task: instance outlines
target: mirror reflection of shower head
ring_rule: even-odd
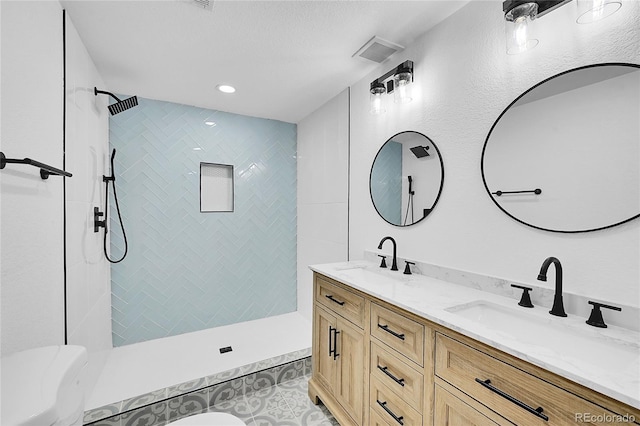
[[[98,94],[105,94],[110,96],[116,100],[117,102],[108,106],[111,115],[115,115],[119,113],[134,107],[138,105],[137,96],[133,96],[124,100],[119,99],[119,98],[110,92],[98,90],[95,86],[94,88],[94,93],[97,97]]]
[[[414,155],[418,158],[426,157],[430,156],[430,155],[427,150],[429,149],[429,146],[416,146],[409,149],[414,153]]]

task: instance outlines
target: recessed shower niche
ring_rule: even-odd
[[[232,212],[234,209],[234,169],[232,165],[209,163],[200,163],[200,212]]]

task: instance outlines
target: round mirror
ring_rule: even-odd
[[[385,142],[375,157],[371,170],[370,179],[370,192],[372,201],[378,213],[385,221],[397,226],[408,226],[423,220],[434,208],[440,196],[443,187],[444,171],[442,159],[439,151],[435,144],[429,138],[422,134],[414,131],[405,131],[395,135]]]
[[[483,149],[481,165],[485,187],[496,205],[515,220],[535,228],[555,232],[573,233],[594,231],[618,225],[640,216],[640,127],[638,123],[640,115],[640,66],[629,64],[599,64],[570,70],[547,79],[528,90],[508,106],[498,118],[489,132]]]

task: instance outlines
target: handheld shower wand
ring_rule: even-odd
[[[116,152],[115,147],[112,152],[110,160],[111,168],[111,176],[107,176],[103,175],[103,182],[105,182],[105,213],[99,212],[98,207],[94,207],[94,232],[98,232],[98,227],[104,227],[105,229],[103,241],[103,248],[106,259],[111,263],[119,263],[126,257],[128,250],[128,243],[119,206],[116,190],[114,168],[114,160]],[[108,229],[107,224],[108,220],[107,216],[109,196],[109,182],[112,182],[115,203],[120,225],[122,231],[124,242],[124,253],[120,259],[114,259],[110,258],[107,248],[107,239]],[[103,214],[104,216],[104,220],[98,220]]]
[[[413,224],[414,222],[414,214],[413,197],[415,193],[412,188],[413,183],[413,179],[411,175],[408,175],[408,193],[407,210],[405,216],[404,221],[402,225],[405,226],[407,225],[407,220],[409,216],[409,211],[411,211],[411,223],[408,224]]]

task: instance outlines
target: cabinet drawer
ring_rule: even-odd
[[[327,307],[362,328],[364,325],[364,298],[331,283],[321,276],[315,274],[315,279],[316,283],[315,288],[316,293],[315,298],[317,302]]]
[[[418,411],[422,410],[424,378],[423,374],[413,368],[404,360],[400,359],[399,355],[385,349],[380,345],[372,341],[371,344],[371,359],[370,374],[376,377],[391,390]]]
[[[402,315],[372,303],[371,306],[371,335],[377,338],[419,365],[423,367],[424,351],[424,326]]]
[[[375,410],[371,409],[370,408],[369,425],[370,426],[389,426],[389,422],[388,424]]]
[[[394,425],[415,426],[422,425],[422,417],[420,413],[414,409],[400,397],[390,390],[375,377],[371,377],[370,386],[370,409],[376,412],[384,421],[390,425]]]
[[[435,391],[434,424],[438,426],[452,426],[463,425],[472,426],[499,425],[461,400],[436,384]]]
[[[443,335],[436,333],[436,360],[435,371],[436,375],[459,389],[484,405],[517,425],[548,425],[603,424],[608,423],[590,423],[582,420],[581,415],[588,413],[595,419],[598,414],[614,414],[579,397],[488,355]]]

